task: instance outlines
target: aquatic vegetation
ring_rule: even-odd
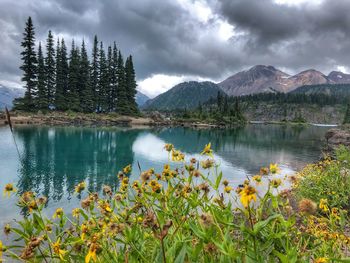
[[[331,262],[336,259],[345,259],[350,245],[348,218],[348,208],[344,199],[350,188],[334,185],[330,176],[342,178],[343,182],[347,182],[347,171],[350,159],[350,155],[340,149],[337,160],[327,159],[319,163],[310,165],[296,175],[282,177],[278,164],[272,164],[260,170],[260,174],[249,177],[237,188],[224,178],[217,165],[209,143],[202,152],[203,160],[192,158],[188,163],[184,154],[168,143],[165,147],[169,154],[169,159],[178,162],[165,164],[161,172],[150,169],[140,172],[140,178],[134,181],[130,179],[131,165],[126,166],[114,179],[120,181],[116,190],[106,184],[100,193],[89,192],[86,188],[86,182],[81,182],[75,188],[76,196],[81,198],[81,206],[68,211],[58,207],[53,215],[45,216],[43,212],[47,199],[32,192],[26,192],[19,196],[18,205],[27,211],[27,216],[20,221],[16,221],[5,225],[4,232],[9,237],[0,243],[0,260],[15,260],[31,262],[224,262]],[[6,187],[6,195],[15,195],[14,188]],[[292,184],[292,189],[283,189],[282,185]]]

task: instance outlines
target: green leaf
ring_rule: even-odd
[[[186,255],[187,251],[186,246],[187,248],[186,244],[183,244],[182,248],[181,249],[174,262],[175,263],[180,263],[184,262]]]
[[[283,219],[281,215],[280,214],[276,214],[271,216],[270,217],[263,221],[261,221],[254,225],[254,226],[253,230],[255,235],[261,231],[261,229],[265,228],[270,222],[278,218],[281,219]]]
[[[215,189],[217,190],[218,189],[223,175],[221,171],[216,179],[215,184]]]

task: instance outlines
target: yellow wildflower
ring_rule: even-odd
[[[211,143],[208,143],[204,148],[201,154],[203,155],[207,155],[212,156],[212,154]]]
[[[128,185],[129,181],[129,178],[128,177],[124,177],[122,180],[122,184],[124,185]]]
[[[123,168],[123,173],[126,174],[130,173],[132,169],[131,166],[131,164],[127,165],[127,166]]]
[[[172,161],[183,161],[185,156],[185,155],[178,150],[172,149]]]
[[[13,185],[14,184],[9,184],[11,183],[7,184],[6,183],[4,190],[3,194],[4,194],[5,197],[7,195],[9,198],[12,192],[16,192],[16,190]]]
[[[273,188],[278,188],[281,184],[282,183],[281,179],[272,179],[270,183]]]
[[[255,183],[259,185],[262,183],[262,176],[260,175],[256,175],[252,177],[253,181],[257,182]]]
[[[62,208],[57,208],[53,216],[53,218],[57,218],[55,217],[61,218],[63,216],[63,212],[64,212]]]
[[[172,151],[173,147],[173,144],[165,144],[164,149],[165,147],[165,150],[169,152]]]
[[[315,258],[314,263],[327,263],[329,261],[328,258],[324,257],[321,257],[316,259]]]
[[[203,169],[208,169],[212,167],[213,167],[214,163],[214,160],[210,159],[208,159],[206,160],[201,162],[201,165]]]
[[[227,193],[229,193],[234,189],[230,186],[225,186],[224,191]]]
[[[328,204],[328,200],[326,199],[320,199],[319,208],[325,212],[328,212],[329,210]]]
[[[0,239],[0,262],[2,262],[2,253],[4,249],[4,247],[2,242]]]
[[[61,248],[60,238],[58,238],[58,240],[51,245],[54,252],[54,253],[58,255],[62,261],[64,261],[64,257],[67,252],[68,251],[66,251],[62,249]]]
[[[92,258],[95,263],[97,260],[97,258],[96,251],[98,247],[97,244],[93,243],[90,246],[88,253],[85,258],[85,263],[89,263]]]
[[[243,189],[239,192],[241,202],[245,208],[247,208],[252,200],[256,201],[256,189],[253,187],[249,185],[245,185]]]
[[[83,182],[79,183],[79,184],[75,186],[75,192],[77,193],[81,193],[86,187],[86,183],[84,182]]]
[[[273,174],[279,173],[280,171],[280,169],[277,164],[272,164],[271,162],[270,167],[270,172]]]
[[[76,208],[72,210],[72,214],[74,218],[75,217],[78,218],[80,213],[80,212],[79,208]]]
[[[331,215],[336,219],[340,219],[339,211],[338,208],[332,208],[331,211]]]

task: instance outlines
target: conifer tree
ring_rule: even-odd
[[[46,48],[45,66],[46,68],[46,87],[49,105],[53,105],[54,101],[55,89],[55,79],[56,81],[55,72],[55,57],[54,40],[51,31],[49,31],[47,39]]]
[[[107,112],[108,110],[108,88],[109,84],[108,71],[106,57],[102,42],[100,42],[99,64],[99,68],[98,95],[98,112]]]
[[[69,63],[68,85],[68,104],[69,102],[68,108],[73,111],[80,111],[79,87],[79,68],[80,58],[79,49],[75,46],[74,39],[72,42],[72,46],[70,54]]]
[[[95,34],[93,45],[92,56],[91,71],[90,75],[91,79],[91,87],[93,95],[94,101],[94,111],[96,111],[98,106],[98,95],[99,69],[99,62],[98,57],[99,59],[98,41],[97,37]]]
[[[116,109],[117,96],[118,82],[118,51],[115,41],[113,45],[112,58],[112,63],[110,71],[110,84],[111,86],[110,111],[115,111]]]
[[[21,53],[21,59],[24,63],[19,67],[23,72],[22,82],[25,82],[25,89],[26,89],[25,93],[24,98],[19,99],[15,100],[14,105],[15,103],[15,108],[25,110],[34,110],[35,108],[34,100],[36,95],[37,75],[37,59],[35,49],[35,35],[34,28],[31,17],[29,17],[26,23],[25,31],[23,34],[23,40],[20,45],[23,47],[23,51]]]
[[[93,97],[90,80],[90,65],[86,49],[84,40],[83,40],[81,48],[81,53],[79,67],[79,83],[78,81],[79,86],[80,108],[85,112],[91,112],[94,110],[93,107]]]
[[[136,88],[137,86],[135,78],[135,72],[132,59],[132,58],[131,54],[127,59],[125,65],[125,77],[126,85],[127,101],[130,113],[135,115],[138,111],[137,105],[135,100],[136,92]]]
[[[119,49],[118,56],[117,75],[118,82],[117,93],[116,111],[121,114],[129,114],[127,98],[125,76],[124,61],[121,53]]]
[[[113,85],[112,80],[113,82],[113,73],[114,75],[113,68],[113,62],[112,47],[110,46],[108,46],[107,59],[107,68],[108,80],[107,99],[107,111],[110,112],[113,110],[113,96],[112,98]]]
[[[57,44],[56,61],[56,85],[55,104],[55,108],[58,110],[63,111],[68,109],[67,93],[68,87],[68,70],[67,53],[67,49],[63,38],[61,41],[61,45]]]
[[[41,44],[39,41],[38,55],[37,62],[38,60],[37,77],[37,86],[38,92],[37,96],[36,105],[38,109],[47,110],[48,108],[48,98],[46,86],[46,72],[43,54],[42,51]]]

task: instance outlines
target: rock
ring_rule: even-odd
[[[342,145],[346,146],[346,147],[350,148],[350,130],[349,128],[346,128],[342,129],[331,129],[327,131],[325,135],[326,143],[326,148],[323,150],[327,153],[331,155],[335,155],[334,154],[335,149]]]

